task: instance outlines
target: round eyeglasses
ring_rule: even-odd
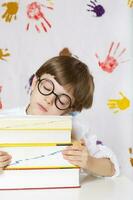
[[[53,82],[49,79],[43,78],[45,79],[38,79],[38,89],[41,94],[45,96],[47,96],[51,94],[54,94],[56,96],[55,99],[55,106],[60,110],[68,110],[66,109],[71,108],[72,104],[72,101],[70,97],[66,94],[59,94],[59,95],[54,92],[55,88],[55,86]]]

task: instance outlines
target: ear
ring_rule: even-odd
[[[31,90],[32,92],[35,88],[38,80],[36,76],[35,75],[32,81],[31,88]]]

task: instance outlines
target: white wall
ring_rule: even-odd
[[[118,156],[122,169],[128,176],[133,178],[133,168],[130,163],[130,156],[128,150],[129,146],[133,148],[133,101],[132,78],[133,70],[132,63],[133,41],[132,36],[133,32],[132,25],[132,14],[133,8],[128,7],[127,1],[123,0],[111,1],[113,0],[97,0],[97,4],[103,5],[105,12],[101,17],[96,17],[96,13],[87,11],[87,4],[91,4],[89,0],[42,0],[36,2],[48,5],[52,5],[54,9],[52,10],[46,8],[42,8],[42,12],[44,13],[47,20],[51,23],[52,27],[50,29],[43,19],[37,22],[40,32],[39,34],[35,28],[35,24],[34,20],[29,20],[26,13],[27,9],[27,5],[34,1],[28,0],[19,0],[19,9],[16,15],[17,19],[15,20],[12,18],[11,22],[7,22],[1,17],[7,8],[1,5],[10,1],[0,0],[0,49],[7,49],[11,56],[5,57],[6,61],[0,59],[0,85],[2,85],[1,100],[4,108],[9,108],[23,105],[28,101],[28,96],[25,87],[27,85],[29,77],[49,58],[58,55],[61,50],[65,47],[69,48],[73,54],[78,56],[83,61],[87,63],[95,79],[95,88],[94,103],[92,109],[88,111],[83,111],[80,116],[82,122],[87,124],[89,123],[91,127],[91,131],[95,134],[114,150]],[[108,53],[109,48],[112,42],[116,45],[113,47],[112,54],[117,60],[119,64],[113,72],[111,73],[104,71],[98,66],[98,61],[94,54],[97,53],[103,62]],[[110,109],[107,105],[108,100],[111,99],[119,100],[122,98],[119,94],[120,90],[130,100],[130,106],[126,109],[122,110],[118,108],[119,112],[115,114],[113,109]],[[113,55],[114,49],[119,42],[121,43],[115,56]],[[118,59],[117,57],[123,48],[127,49]],[[41,22],[43,22],[47,29],[46,33],[41,26]],[[26,27],[30,21],[30,27],[27,32]],[[124,60],[128,60],[126,63],[120,63]]]

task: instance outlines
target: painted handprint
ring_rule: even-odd
[[[128,0],[128,5],[131,9],[133,6],[133,0]]]
[[[18,2],[10,2],[2,4],[3,7],[6,7],[6,11],[5,12],[2,16],[2,18],[6,21],[4,22],[9,22],[10,23],[13,18],[16,20],[16,15],[18,11],[19,7]]]
[[[35,23],[34,25],[38,33],[39,31],[40,33],[40,27],[39,27],[40,25],[42,27],[45,32],[47,32],[46,24],[49,28],[51,28],[51,24],[49,22],[46,18],[44,12],[43,10],[42,12],[42,8],[52,9],[54,8],[50,6],[46,6],[37,2],[33,2],[29,4],[28,3],[27,10],[27,17],[28,17],[30,21]],[[26,29],[27,30],[29,30],[30,24],[31,23],[28,23]],[[38,24],[39,22],[39,26],[38,27],[37,22]]]
[[[126,50],[126,48],[123,48],[117,56],[116,55],[118,48],[119,50],[120,43],[117,43],[115,48],[114,46],[115,44],[116,43],[112,42],[109,49],[108,53],[104,61],[101,62],[99,57],[97,53],[95,55],[98,60],[99,67],[104,71],[109,72],[107,73],[112,73],[115,68],[120,64],[118,63],[123,63],[127,61],[118,61],[122,55]],[[112,49],[114,48],[114,50]],[[113,53],[112,51],[113,50]]]
[[[10,53],[8,53],[8,49],[3,50],[5,49],[0,49],[0,60],[5,60],[6,61],[4,57],[10,56]]]
[[[133,168],[133,152],[132,148],[129,148],[130,160],[130,162]]]
[[[94,12],[96,15],[96,17],[101,17],[105,12],[105,10],[102,5],[98,4],[97,1],[98,0],[92,0],[94,1],[91,0],[89,5],[88,3],[87,6],[91,9],[87,9],[87,11]]]
[[[0,109],[4,108],[3,107],[2,101],[0,96]],[[2,91],[2,85],[0,85],[0,95]]]
[[[114,113],[116,113],[120,111],[121,110],[126,110],[130,105],[130,100],[121,92],[119,93],[122,98],[120,99],[109,99],[107,104],[110,109],[114,109],[115,110]]]

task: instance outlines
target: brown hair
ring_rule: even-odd
[[[50,74],[54,76],[57,82],[63,86],[69,85],[72,89],[73,93],[73,95],[75,99],[73,107],[73,111],[80,111],[84,108],[90,108],[92,105],[93,100],[94,84],[92,75],[90,73],[88,68],[86,64],[75,58],[70,56],[65,56],[61,55],[61,56],[54,57],[45,62],[37,71],[36,74],[37,77],[41,77],[44,73]]]
[[[71,58],[72,54],[66,46],[65,48],[64,48],[59,52],[59,56],[70,56]]]

